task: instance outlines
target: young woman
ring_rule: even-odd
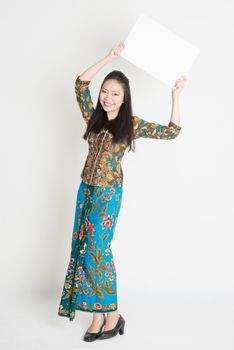
[[[121,164],[121,160],[127,147],[131,150],[135,149],[135,139],[140,137],[160,139],[173,139],[178,136],[181,128],[179,124],[179,95],[184,86],[186,77],[182,76],[172,89],[172,113],[168,126],[149,122],[136,116],[132,116],[132,109],[130,88],[128,79],[122,72],[115,70],[111,72],[104,78],[99,93],[98,100],[95,110],[91,97],[89,87],[90,81],[103,66],[119,56],[126,45],[119,43],[111,49],[107,55],[76,78],[75,85],[76,97],[87,127],[83,138],[89,142],[89,152],[81,175],[82,179],[77,193],[75,217],[73,230],[70,261],[68,267],[58,314],[74,320],[76,310],[80,310],[93,313],[92,323],[86,332],[83,339],[87,341],[93,341],[97,339],[106,339],[124,333],[125,319],[118,313],[117,296],[117,286],[116,271],[113,256],[111,249],[111,244],[121,205],[123,189],[123,174]]]

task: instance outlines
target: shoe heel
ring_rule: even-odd
[[[119,334],[122,335],[124,334],[124,330],[125,322],[119,330]]]

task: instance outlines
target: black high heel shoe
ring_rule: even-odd
[[[98,334],[97,339],[105,339],[113,337],[117,335],[119,331],[120,336],[121,335],[125,334],[124,333],[125,321],[121,314],[119,317],[118,321],[116,325],[113,329],[105,331],[102,331],[104,332]]]
[[[97,336],[100,334],[101,334],[102,329],[105,324],[106,321],[105,314],[103,314],[104,318],[104,320],[102,326],[101,326],[99,331],[94,333],[92,332],[93,333],[86,331],[86,332],[83,338],[84,341],[90,342],[96,340]]]

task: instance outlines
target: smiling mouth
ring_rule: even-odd
[[[108,104],[104,102],[104,106],[107,106],[108,107],[112,105],[113,104]]]

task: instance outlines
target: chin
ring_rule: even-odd
[[[110,108],[110,107],[103,106],[103,109],[106,111],[112,111],[113,109],[113,107]]]

